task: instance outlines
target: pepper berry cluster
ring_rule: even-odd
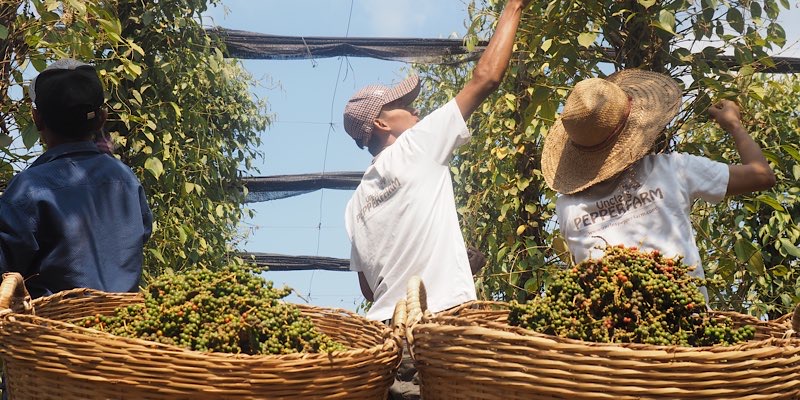
[[[255,267],[231,265],[217,270],[197,269],[178,274],[163,274],[142,290],[143,302],[117,308],[112,315],[96,315],[79,321],[80,326],[101,330],[119,336],[144,339],[199,351],[252,354],[284,354],[300,352],[329,352],[345,348],[316,329],[311,319],[302,315],[298,308],[281,300],[292,292],[289,288],[276,289],[271,282],[258,275]]]
[[[704,297],[698,288],[703,282],[689,274],[693,267],[682,264],[681,259],[666,258],[657,251],[645,253],[634,247],[607,246],[603,258],[586,260],[571,268],[558,271],[542,296],[524,304],[512,301],[508,318],[509,324],[528,328],[541,333],[592,342],[690,346],[730,345],[753,339],[756,329],[749,325],[736,328],[730,319],[711,315],[707,310]]]

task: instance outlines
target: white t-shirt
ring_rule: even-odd
[[[449,165],[454,149],[469,140],[470,133],[455,101],[451,100],[399,136],[397,140],[373,159],[347,206],[345,216],[346,229],[351,242],[351,270],[363,272],[374,295],[374,302],[366,317],[373,320],[386,320],[391,318],[397,301],[406,297],[406,284],[413,275],[420,276],[426,288],[428,309],[433,312],[444,310],[477,298],[465,246],[456,211]]]
[[[680,153],[647,155],[619,177],[598,184],[577,194],[559,196],[556,207],[561,232],[576,262],[601,257],[606,242],[611,245],[636,246],[644,250],[658,250],[667,257],[683,256],[683,264],[696,266],[691,275],[702,278],[704,274],[690,219],[690,212],[694,200],[700,198],[713,204],[721,201],[726,193],[729,176],[728,165],[702,157]]]

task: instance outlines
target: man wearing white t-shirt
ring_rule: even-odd
[[[452,100],[422,119],[410,105],[419,93],[420,81],[414,74],[393,87],[370,85],[359,90],[349,101],[344,110],[344,128],[360,148],[366,147],[374,157],[346,208],[345,223],[351,243],[351,269],[357,271],[363,295],[373,302],[366,318],[382,321],[391,319],[396,303],[405,297],[407,281],[414,275],[420,276],[427,289],[428,310],[438,312],[477,298],[466,248],[460,229],[455,204],[449,166],[454,150],[468,141],[471,135],[465,122],[474,110],[499,86],[510,60],[516,32],[523,10],[529,0],[509,0],[499,18],[495,32],[475,68],[472,77]]]
[[[422,119],[411,105],[420,92],[418,77],[412,75],[396,86],[370,85],[359,90],[349,101],[344,110],[344,128],[360,148],[366,147],[374,157],[346,208],[345,224],[351,243],[351,269],[357,271],[362,292],[366,299],[373,302],[366,318],[382,321],[390,320],[397,302],[405,297],[407,282],[412,276],[419,275],[426,287],[428,309],[435,313],[477,298],[467,252],[458,221],[449,166],[454,150],[469,140],[471,135],[465,122],[483,101],[498,88],[510,61],[516,32],[524,8],[530,0],[509,0],[499,18],[493,36],[473,71],[472,77],[452,100]],[[391,398],[419,398],[419,388],[409,382],[414,370],[405,373],[402,366],[397,381],[390,391]],[[398,388],[398,384],[411,384],[409,390]]]
[[[578,83],[568,97],[561,117],[551,129],[545,141],[542,159],[542,171],[548,185],[560,194],[556,204],[556,211],[562,236],[566,241],[575,262],[601,257],[605,244],[626,246],[658,251],[669,257],[682,256],[685,264],[694,266],[693,275],[702,278],[704,274],[690,219],[691,206],[697,198],[716,204],[726,196],[748,193],[769,188],[775,183],[775,177],[760,149],[742,126],[739,108],[735,103],[725,100],[710,108],[708,113],[733,138],[742,163],[731,165],[688,154],[648,154],[666,125],[677,115],[681,102],[681,90],[670,76],[640,70],[623,70],[603,79],[593,78]]]

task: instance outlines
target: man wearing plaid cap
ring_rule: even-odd
[[[32,81],[28,91],[33,104],[33,118],[46,151],[25,170],[15,175],[0,198],[0,272],[20,272],[26,278],[26,286],[33,297],[45,296],[62,290],[83,287],[113,292],[137,292],[142,269],[143,246],[151,234],[152,216],[142,186],[129,167],[99,148],[93,141],[102,128],[107,116],[104,104],[103,86],[93,66],[71,59],[63,59],[52,64]]]
[[[499,18],[495,32],[473,72],[473,76],[452,100],[422,119],[411,104],[420,92],[419,79],[413,75],[393,87],[378,85],[366,86],[353,95],[344,109],[344,128],[360,148],[366,147],[374,157],[346,209],[345,224],[351,243],[351,269],[357,271],[363,295],[373,303],[366,316],[373,320],[390,320],[397,301],[404,298],[408,279],[415,275],[420,276],[426,287],[428,308],[435,313],[477,298],[474,283],[456,211],[449,165],[454,150],[469,140],[471,135],[465,122],[483,101],[498,88],[508,66],[519,21],[528,0],[509,0]]]

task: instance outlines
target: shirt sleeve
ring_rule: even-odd
[[[403,135],[408,135],[407,140],[425,153],[430,155],[436,162],[442,165],[447,165],[452,158],[454,150],[468,141],[471,135],[456,102],[453,99],[421,120]]]
[[[684,181],[685,186],[691,199],[695,199],[700,198],[711,203],[718,203],[723,199],[727,191],[727,187],[729,178],[729,168],[727,164],[711,160],[707,158],[683,153],[676,153],[673,156],[676,169],[681,175]]]
[[[146,195],[143,188],[140,185],[139,189],[140,205],[142,212],[142,218],[144,231],[143,238],[143,243],[147,242],[151,236],[152,232],[153,217],[152,212],[148,205]]]
[[[362,272],[362,269],[360,265],[358,255],[356,251],[354,246],[351,245],[350,269],[352,271],[358,272]]]
[[[0,272],[18,272],[25,277],[37,271],[29,271],[30,267],[39,248],[35,235],[35,224],[33,216],[4,201],[0,201]]]

